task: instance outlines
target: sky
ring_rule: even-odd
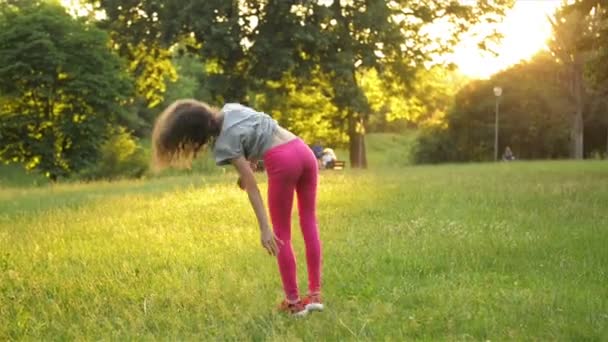
[[[561,5],[561,0],[517,0],[516,4],[506,15],[502,23],[495,24],[498,31],[505,35],[496,48],[497,55],[494,56],[487,52],[483,52],[478,49],[474,39],[465,39],[455,49],[454,54],[447,59],[456,64],[462,73],[472,78],[479,78],[484,79],[521,61],[528,59],[542,49],[547,49],[547,41],[551,35],[551,26],[546,16],[552,14]]]

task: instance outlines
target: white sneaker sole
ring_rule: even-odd
[[[305,306],[308,311],[323,311],[324,307],[323,304],[319,303],[310,303]]]
[[[308,309],[305,309],[305,310],[295,313],[292,314],[293,317],[299,318],[307,316],[309,312],[308,313]]]

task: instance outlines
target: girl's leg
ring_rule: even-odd
[[[305,244],[309,285],[309,295],[315,295],[320,294],[321,286],[321,247],[317,223],[316,210],[316,197],[318,177],[318,172],[317,163],[313,154],[305,144],[302,144],[304,148],[301,148],[302,174],[299,179],[296,188],[298,199],[298,208],[301,228]]]
[[[293,303],[299,301],[299,296],[296,272],[296,261],[291,242],[291,214],[292,210],[294,193],[297,177],[294,172],[297,167],[284,158],[290,154],[280,153],[282,151],[277,151],[265,159],[268,177],[268,203],[271,221],[273,226],[274,233],[283,243],[278,243],[279,251],[277,259],[282,282],[287,301]]]

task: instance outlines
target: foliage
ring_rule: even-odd
[[[49,181],[46,177],[37,173],[29,172],[21,165],[14,164],[12,165],[0,165],[0,189],[19,187],[21,188],[46,185]]]
[[[589,15],[591,20],[588,27],[594,34],[588,34],[582,37],[579,47],[587,50],[591,50],[591,55],[588,62],[589,71],[587,75],[593,87],[603,95],[608,95],[608,68],[605,67],[605,62],[608,57],[608,0],[578,0],[568,4],[565,8],[565,13],[577,12]]]
[[[608,68],[606,68],[606,60],[608,60],[608,0],[581,0],[567,6],[567,10],[576,11],[587,13],[591,17],[590,28],[595,34],[591,35],[587,35],[587,39],[582,42],[583,47],[590,52],[586,66],[587,70],[585,77],[590,87],[590,100],[588,104],[589,115],[587,116],[585,124],[585,149],[586,155],[599,155],[603,154],[608,156]],[[604,147],[600,147],[603,143]]]
[[[94,179],[136,178],[142,176],[148,170],[149,158],[144,152],[142,148],[129,132],[123,127],[117,127],[110,130],[108,138],[101,147],[100,152],[101,155],[99,160],[95,165],[80,172],[80,177],[87,180]]]
[[[608,60],[608,1],[604,0],[597,2],[602,4],[602,6],[596,6],[596,8],[599,13],[597,15],[598,35],[596,36],[597,40],[595,44],[597,48],[589,63],[590,70],[590,74],[593,75],[592,83],[596,91],[604,100],[608,98],[608,68],[606,68],[606,60]],[[608,114],[603,118],[608,122]]]
[[[369,102],[371,111],[368,124],[369,132],[385,132],[389,131],[402,132],[408,127],[422,127],[428,125],[434,125],[443,122],[445,115],[452,105],[453,99],[459,89],[464,85],[466,78],[453,71],[441,66],[435,66],[418,70],[411,85],[406,87],[398,83],[388,84],[381,81],[374,69],[360,76],[361,86]]]
[[[447,127],[435,126],[427,126],[420,130],[414,149],[413,158],[414,163],[419,164],[428,164],[453,161],[456,161],[455,152],[455,146],[452,141],[452,136],[453,132],[447,129]]]
[[[323,78],[318,72],[314,77],[303,85],[292,76],[286,75],[279,81],[268,81],[265,86],[264,91],[252,97],[254,106],[268,113],[282,125],[301,137],[310,144],[320,143],[324,146],[343,146],[347,141],[347,136],[343,133],[344,117],[339,114],[338,110],[331,100],[333,90],[327,80]]]
[[[605,58],[608,54],[608,0],[576,0],[567,3],[555,13],[553,21],[554,35],[551,45],[552,50],[563,66],[564,79],[571,92],[572,101],[576,104],[576,111],[573,116],[572,124],[573,148],[575,157],[580,158],[584,155],[588,156],[593,153],[597,154],[602,150],[608,152],[608,73],[606,68]],[[602,147],[598,148],[598,141],[603,139]]]
[[[185,98],[202,99],[207,99],[211,98],[208,83],[208,77],[205,68],[205,64],[197,55],[188,53],[176,53],[173,58],[173,64],[177,72],[177,76],[175,81],[168,84],[163,103],[166,106],[176,100]]]
[[[158,11],[165,6],[160,1],[147,1],[101,0],[103,1],[90,1],[93,6],[101,6],[107,19],[99,21],[98,25],[109,32],[112,40],[113,47],[118,53],[129,61],[128,71],[136,81],[136,94],[148,107],[153,108],[162,103],[167,81],[175,80],[176,73],[171,61],[172,55],[166,46],[159,43],[161,33],[158,14],[145,8],[147,4]]]
[[[295,71],[306,74],[314,66],[320,66],[322,72],[328,75],[334,92],[332,100],[341,113],[345,113],[350,145],[350,163],[356,167],[366,167],[365,146],[363,138],[370,105],[358,79],[357,70],[375,69],[383,80],[409,84],[418,69],[435,54],[447,51],[450,47],[469,26],[497,13],[501,13],[511,2],[507,1],[498,1],[489,6],[479,6],[440,1],[433,1],[424,3],[409,1],[376,2],[362,1],[334,1],[329,3],[305,2],[292,6],[276,3],[269,4],[267,13],[274,15],[270,20],[265,20],[260,26],[260,32],[276,31],[277,24],[287,28],[284,36],[279,37],[279,44],[291,58]],[[277,43],[275,37],[270,35],[259,35],[253,48],[253,74],[266,78],[268,68],[256,68],[256,63],[263,61],[259,55],[267,56],[271,54],[273,45],[265,42]],[[424,30],[428,25],[441,19],[454,24],[455,29],[447,41],[435,40]],[[270,72],[276,73],[287,66],[284,62],[271,65]]]
[[[552,56],[538,55],[530,62],[515,66],[486,82],[473,82],[456,97],[455,104],[446,120],[446,127],[428,127],[420,134],[416,156],[417,162],[489,160],[493,154],[494,100],[491,90],[494,85],[501,85],[504,89],[500,107],[499,151],[503,151],[506,146],[510,146],[519,158],[562,158],[570,156],[577,158],[593,155],[601,155],[601,151],[608,151],[608,102],[600,81],[602,73],[598,68],[597,59],[607,45],[602,45],[601,39],[606,22],[606,8],[595,0],[577,0],[564,5],[550,19],[553,26],[553,35],[550,45]]]
[[[184,98],[206,99],[210,98],[207,82],[208,78],[205,72],[205,66],[198,56],[190,53],[184,53],[181,48],[177,47],[171,50],[171,59],[161,63],[169,63],[172,71],[168,76],[161,79],[154,79],[148,82],[150,94],[151,98],[146,98],[140,95],[136,96],[134,116],[134,120],[122,122],[120,123],[132,131],[134,135],[142,139],[148,138],[154,122],[161,108],[164,108],[177,99]],[[162,73],[160,64],[156,72]],[[163,83],[162,85],[154,85],[157,81]],[[152,64],[145,68],[153,68]],[[152,98],[155,103],[151,103]],[[161,101],[160,106],[157,101]],[[153,72],[150,70],[145,73]]]
[[[175,67],[171,59],[172,54],[167,50],[152,46],[147,46],[142,41],[137,44],[129,44],[124,48],[118,48],[116,51],[129,61],[126,72],[134,79],[133,106],[134,110],[130,112],[119,121],[120,124],[128,128],[141,137],[148,136],[159,104],[163,102],[167,88],[168,83],[176,81],[177,77]],[[114,33],[112,41],[115,42],[119,40]],[[121,45],[114,43],[114,45]]]
[[[28,170],[37,169],[52,179],[67,175],[96,161],[107,124],[116,121],[125,114],[131,83],[124,72],[122,62],[108,48],[108,37],[104,32],[80,20],[73,19],[61,6],[40,2],[23,1],[14,6],[1,7],[0,18],[0,161],[24,164]]]
[[[578,159],[583,159],[584,143],[584,136],[585,104],[588,100],[587,87],[584,75],[584,67],[589,58],[589,50],[582,47],[582,42],[595,34],[593,27],[590,23],[593,19],[584,12],[577,10],[570,10],[567,5],[555,11],[554,18],[549,18],[553,28],[553,38],[548,45],[562,67],[563,81],[565,87],[569,92],[569,97],[574,108],[569,121],[571,122],[570,135],[572,144],[571,149],[571,157]]]
[[[465,161],[493,160],[495,116],[495,97],[491,88],[499,84],[503,89],[503,94],[500,99],[499,144],[499,152],[509,145],[518,158],[525,159],[548,158],[562,158],[568,155],[568,140],[569,115],[573,111],[568,91],[558,83],[560,67],[550,55],[541,53],[529,62],[522,63],[496,75],[488,81],[474,81],[463,88],[456,96],[454,105],[446,117],[446,126],[432,126],[425,129],[420,135],[416,156],[417,162]]]
[[[126,3],[120,0],[101,0],[98,5],[109,15],[106,22],[115,34],[125,41],[121,45],[145,42],[146,46],[167,47],[193,37],[196,42],[189,47],[198,52],[208,68],[210,102],[219,103],[231,101],[250,102],[249,96],[266,87],[267,82],[293,77],[301,84],[316,79],[313,74],[321,72],[333,90],[331,100],[337,109],[336,116],[347,118],[342,133],[348,134],[351,146],[351,160],[355,166],[365,166],[363,133],[369,110],[367,100],[357,80],[358,71],[376,69],[383,79],[403,83],[411,82],[416,71],[437,54],[447,51],[457,42],[461,34],[474,24],[485,21],[496,21],[514,1],[500,0],[476,3],[435,0],[424,2],[407,0],[395,1],[298,1],[271,1],[177,0],[166,3],[155,0],[144,0]],[[440,22],[451,26],[453,33],[442,39],[433,36],[427,28],[431,24]]]

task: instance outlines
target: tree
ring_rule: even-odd
[[[338,109],[336,116],[346,119],[346,131],[349,137],[351,166],[366,167],[364,132],[370,109],[369,104],[360,84],[361,74],[375,68],[382,80],[410,84],[417,70],[439,53],[447,52],[471,26],[482,21],[497,21],[514,0],[479,1],[475,3],[439,0],[419,1],[410,0],[390,1],[379,0],[301,1],[271,0],[267,1],[183,0],[164,1],[152,0],[100,0],[99,5],[106,11],[111,29],[131,43],[146,41],[147,45],[168,47],[188,37],[194,37],[199,46],[194,47],[210,70],[209,75],[212,102],[239,101],[247,102],[249,95],[265,88],[267,81],[278,81],[291,76],[302,86],[314,78],[314,73],[322,73],[332,87],[332,102]],[[428,26],[438,23],[446,24],[453,29],[443,38],[434,36]]]
[[[186,98],[201,98],[203,99],[211,97],[207,84],[208,78],[205,72],[205,65],[197,55],[186,53],[184,54],[177,54],[173,59],[173,64],[177,72],[177,78],[175,82],[170,82],[167,86],[167,90],[164,97],[164,105],[168,105],[176,100]]]
[[[589,72],[589,80],[593,87],[603,95],[608,95],[608,69],[605,62],[608,57],[608,0],[578,0],[571,4],[564,7],[563,11],[567,14],[574,11],[591,16],[589,29],[595,34],[585,36],[581,41],[580,46],[592,52],[588,62]]]
[[[342,145],[349,140],[344,132],[343,119],[339,115],[338,108],[332,103],[333,91],[328,80],[317,71],[304,85],[291,75],[286,75],[278,81],[266,81],[264,91],[250,96],[250,100],[254,106],[268,113],[284,127],[295,133],[303,139],[311,143],[318,142],[326,146],[335,146]]]
[[[411,85],[406,87],[398,83],[388,84],[379,78],[376,71],[372,70],[362,75],[360,83],[371,107],[371,114],[367,125],[371,131],[402,131],[407,128],[420,127],[441,122],[453,104],[453,99],[457,92],[467,82],[466,78],[454,70],[441,66],[435,66],[418,70]]]
[[[586,60],[586,52],[580,49],[581,37],[587,33],[587,21],[584,14],[579,11],[566,11],[562,8],[556,12],[555,19],[549,18],[553,28],[553,40],[551,46],[552,51],[565,68],[565,77],[570,97],[575,105],[575,109],[572,115],[571,123],[572,158],[579,159],[583,159],[584,125],[583,113],[584,105],[585,90],[584,77],[584,67]]]
[[[355,167],[367,167],[364,136],[366,124],[370,110],[370,104],[360,84],[361,74],[373,68],[385,82],[395,81],[404,84],[411,84],[417,70],[421,68],[437,54],[447,52],[471,25],[486,20],[495,21],[513,1],[494,1],[491,5],[484,1],[474,4],[451,1],[375,1],[353,0],[348,1],[302,1],[297,3],[270,1],[265,11],[266,16],[259,26],[259,32],[273,32],[256,37],[252,49],[254,74],[266,77],[268,70],[272,74],[279,74],[280,68],[290,67],[303,74],[317,66],[330,78],[334,92],[333,101],[347,122],[351,165]],[[450,23],[453,30],[442,40],[429,33],[428,26],[439,22]],[[280,56],[288,62],[279,63],[270,69],[257,67],[273,54],[275,45],[280,47]],[[275,33],[280,26],[282,33],[277,39]]]
[[[37,169],[52,179],[69,174],[95,162],[108,125],[124,116],[131,91],[131,81],[123,71],[124,67],[119,58],[109,50],[107,33],[72,17],[61,6],[38,1],[21,1],[13,5],[3,7],[0,13],[0,159],[4,162],[23,163],[27,169]]]
[[[608,5],[607,0],[577,0],[557,10],[553,18],[549,18],[553,27],[553,38],[550,45],[552,51],[563,67],[565,77],[564,81],[570,92],[571,101],[575,104],[575,109],[572,115],[571,122],[572,158],[582,159],[586,149],[584,145],[584,128],[590,121],[594,120],[594,109],[600,108],[605,104],[608,93],[608,79],[605,71],[605,59],[608,40],[602,46],[602,37],[607,34],[608,15],[604,6]]]
[[[504,90],[501,99],[500,140],[500,151],[509,145],[517,157],[523,159],[560,158],[568,155],[569,113],[573,111],[574,106],[568,97],[569,91],[560,84],[560,66],[549,53],[541,53],[529,61],[512,67],[494,76],[489,80],[472,82],[459,91],[454,100],[454,105],[446,117],[446,123],[425,129],[420,136],[415,158],[419,162],[472,161],[486,161],[493,160],[494,122],[494,111],[495,99],[492,89],[496,84],[501,85]]]
[[[593,15],[592,27],[595,34],[589,37],[584,43],[587,49],[591,50],[589,60],[587,64],[588,72],[587,74],[593,96],[593,99],[590,104],[590,109],[593,116],[590,121],[589,125],[597,130],[597,123],[602,123],[605,127],[605,153],[608,157],[608,69],[606,66],[606,60],[608,60],[608,0],[582,0],[571,5],[567,8],[573,8],[583,13],[587,13]]]

